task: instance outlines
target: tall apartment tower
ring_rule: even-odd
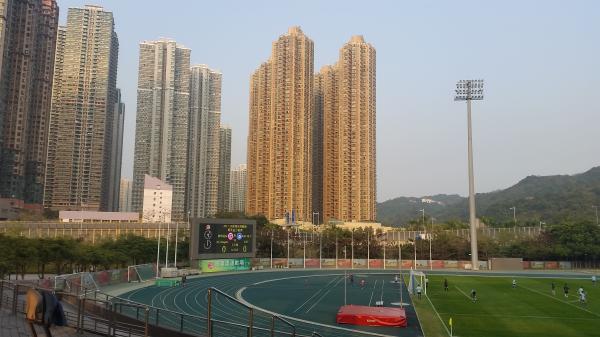
[[[119,195],[119,207],[118,211],[123,212],[131,212],[132,194],[132,181],[125,178],[121,178],[120,184]]]
[[[174,221],[181,221],[185,219],[185,198],[188,152],[188,133],[190,89],[190,49],[183,47],[172,40],[163,39],[156,41],[140,42],[137,100],[136,131],[134,162],[133,211],[141,212],[143,204],[144,175],[155,177],[172,186],[172,216]]]
[[[225,212],[229,211],[230,185],[231,154],[231,146],[232,132],[231,128],[227,126],[220,127],[219,154],[219,165],[218,188],[218,193],[217,212]]]
[[[336,65],[323,67],[317,76],[315,97],[318,102],[316,114],[322,116],[322,128],[317,131],[322,133],[323,147],[322,161],[323,183],[323,217],[325,221],[332,219],[344,221],[372,221],[376,219],[376,52],[373,46],[365,42],[362,36],[354,36],[341,48],[339,61]]]
[[[111,151],[109,177],[108,204],[108,211],[119,211],[119,203],[121,179],[122,153],[124,125],[125,109],[125,105],[121,100],[121,93],[120,89],[117,89],[117,101],[114,108],[114,114],[112,124],[112,128],[113,132],[111,142]]]
[[[58,36],[59,44],[56,50],[56,59],[60,60],[56,65],[54,80],[55,91],[52,96],[44,202],[46,207],[58,209],[107,210],[110,181],[114,113],[117,96],[116,84],[118,55],[118,39],[114,29],[114,22],[112,13],[98,6],[89,6],[82,8],[69,8],[67,19],[66,31],[60,30]]]
[[[252,76],[250,87],[250,108],[248,144],[248,189],[246,207],[246,214],[262,214],[271,219],[281,219],[286,217],[286,213],[294,212],[296,221],[310,221],[313,212],[312,203],[312,134],[314,51],[313,41],[306,36],[299,27],[291,27],[287,34],[281,36],[272,44],[272,53],[270,59],[259,67]]]
[[[215,215],[217,211],[219,184],[219,173],[221,100],[222,74],[203,65],[191,66],[191,77],[188,158],[187,199],[187,209],[192,217],[210,217]]]
[[[8,201],[16,208],[31,208],[41,210],[43,203],[44,181],[46,161],[48,122],[50,112],[56,41],[57,36],[59,9],[55,0],[0,0],[0,200]]]
[[[230,187],[229,212],[245,212],[245,199],[247,184],[247,167],[245,164],[241,164],[236,168],[231,170],[230,181]]]

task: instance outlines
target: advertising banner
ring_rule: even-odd
[[[444,261],[440,260],[432,260],[432,265],[434,269],[442,269],[446,266],[444,266]]]
[[[352,266],[352,260],[350,259],[338,259],[338,268],[351,268]]]
[[[370,268],[383,268],[383,260],[381,259],[371,259],[370,258],[369,263]]]
[[[319,259],[311,258],[307,259],[306,260],[306,267],[309,268],[319,268]]]
[[[276,268],[283,268],[287,267],[287,259],[285,258],[274,258],[273,261],[273,267]]]
[[[546,261],[545,264],[545,269],[558,269],[559,267],[559,266],[558,262],[554,261]]]
[[[354,259],[354,268],[360,269],[361,268],[367,268],[367,263],[366,259]]]
[[[458,268],[458,261],[452,260],[445,260],[444,263],[444,268],[450,269],[454,269]]]
[[[413,265],[413,260],[402,260],[402,268],[404,269],[408,269],[412,267]]]
[[[304,264],[304,262],[302,258],[290,258],[290,268],[303,268]]]
[[[530,261],[531,269],[544,269],[544,262],[542,261]]]
[[[385,263],[386,268],[398,268],[398,260],[392,259],[387,259],[386,258]]]
[[[523,263],[523,269],[531,269],[531,265],[530,261],[525,261],[521,262]]]
[[[236,258],[234,259],[224,259],[202,260],[199,261],[199,269],[204,273],[220,272],[237,271],[241,271],[250,270],[250,258]]]
[[[325,268],[335,268],[335,259],[323,259],[322,262],[322,267]]]
[[[562,269],[572,269],[572,266],[571,262],[565,261],[560,261],[559,264],[559,268]]]

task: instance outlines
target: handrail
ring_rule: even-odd
[[[291,327],[292,329],[292,337],[295,337],[296,335],[296,327],[291,323],[285,319],[281,317],[276,315],[272,315],[271,330],[271,336],[274,337],[275,335],[275,321],[278,320]]]

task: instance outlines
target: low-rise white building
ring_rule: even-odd
[[[143,201],[142,222],[171,222],[173,190],[171,185],[157,178],[145,175]]]
[[[135,212],[111,212],[89,211],[59,211],[59,218],[61,222],[131,222],[139,222],[139,213]]]

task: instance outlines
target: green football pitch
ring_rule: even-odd
[[[521,274],[511,277],[489,275],[485,276],[470,276],[466,274],[461,276],[451,275],[429,275],[429,287],[427,297],[414,300],[426,336],[449,336],[449,321],[452,317],[453,335],[463,337],[474,336],[502,336],[539,337],[558,336],[562,337],[573,336],[600,336],[600,286],[593,286],[589,275],[572,278],[562,278],[558,275],[553,276],[525,275]],[[577,291],[581,286],[587,294],[587,304],[580,304]],[[476,289],[477,299],[474,303],[469,296],[472,289]],[[563,287],[566,283],[570,289],[568,299],[564,296]],[[444,292],[443,281],[444,277],[448,279],[449,290]],[[550,287],[553,281],[556,287],[554,295]],[[517,286],[512,288],[512,279],[517,280]]]
[[[343,270],[286,270],[210,275],[189,279],[185,287],[163,287],[149,286],[125,294],[120,297],[164,309],[157,315],[151,311],[149,321],[159,319],[161,325],[199,335],[206,335],[206,310],[207,304],[206,289],[214,287],[243,302],[256,308],[254,315],[254,336],[270,336],[268,329],[272,323],[270,314],[275,313],[295,324],[297,335],[310,336],[314,331],[324,336],[407,336],[448,337],[450,328],[448,322],[452,318],[453,336],[600,336],[600,286],[593,287],[588,274],[508,274],[425,271],[429,280],[428,294],[420,299],[409,296],[403,285],[402,301],[405,305],[408,321],[408,328],[368,327],[335,324],[335,314],[344,301],[349,304],[372,305],[381,300],[385,306],[396,306],[401,302],[400,287],[393,282],[396,272],[389,270],[349,270],[354,276],[354,284],[350,284]],[[245,336],[248,310],[222,295],[213,295],[214,336]],[[588,293],[586,306],[578,303],[577,290],[581,286]],[[277,323],[278,336],[288,336],[289,329],[283,324]],[[570,289],[568,298],[563,297],[562,288],[566,282]],[[478,299],[474,303],[470,298],[470,289],[476,289]],[[443,278],[449,281],[449,292],[443,290]],[[556,296],[551,293],[551,281],[556,284]],[[173,312],[181,312],[196,316],[180,316]],[[517,280],[517,287],[513,289],[511,283],[513,278]],[[408,285],[408,271],[404,271],[404,280]],[[359,287],[360,280],[365,280],[365,287]]]

